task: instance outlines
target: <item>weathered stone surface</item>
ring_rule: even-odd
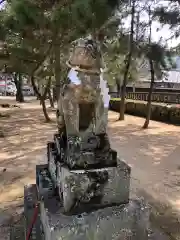
[[[55,187],[57,186],[53,184],[53,181],[52,176],[51,176],[49,171],[48,170],[48,164],[45,164],[41,165],[36,165],[36,182],[38,190],[38,196],[41,200],[41,197],[47,196],[48,197],[54,196],[55,192]]]
[[[43,229],[45,233],[45,240],[61,240],[59,239],[67,240],[87,240],[91,239],[94,240],[116,240],[148,240],[148,234],[149,210],[142,201],[138,200],[131,201],[129,204],[124,205],[102,209],[89,213],[85,213],[80,215],[74,215],[68,216],[63,214],[57,206],[57,212],[54,202],[53,204],[50,199],[49,202],[45,207],[44,202],[41,202],[40,206],[41,218]],[[49,209],[48,206],[52,206]]]
[[[100,68],[104,67],[103,66],[102,61],[102,55],[100,50],[100,46],[98,42],[93,40],[89,38],[83,39],[82,38],[77,40],[73,43],[74,47],[70,52],[71,53],[70,56],[69,60],[66,62],[68,67],[78,70],[80,72],[87,72],[87,73],[96,75],[100,74]]]
[[[38,199],[37,190],[37,188],[35,184],[33,184],[24,187],[24,224],[25,236],[27,235],[30,227],[32,223],[32,220],[34,216],[35,207],[37,203]],[[31,239],[34,240],[39,240],[43,239],[42,236],[42,234],[40,226],[40,218],[38,215],[37,218],[33,226],[31,235]]]
[[[89,133],[90,137],[86,138],[86,143],[83,138],[83,141],[77,137],[76,139],[73,135],[73,137],[69,137],[68,140],[68,149],[67,153],[66,162],[71,169],[82,169],[93,168],[97,168],[97,165],[103,167],[101,166],[105,167],[115,165],[117,160],[117,156],[116,151],[112,150],[110,147],[109,141],[107,135],[105,136],[92,136]]]
[[[109,161],[113,166],[114,160],[111,153],[108,137],[106,133],[109,101],[110,97],[108,93],[107,81],[103,79],[102,69],[103,65],[103,61],[99,43],[91,38],[84,39],[77,40],[78,45],[74,49],[67,64],[70,67],[66,83],[64,82],[58,103],[57,118],[59,133],[65,133],[66,137],[64,150],[66,151],[66,156],[63,160],[71,169],[78,168],[86,168],[85,166],[89,165],[93,168],[93,164],[99,163],[105,166]],[[106,135],[102,142],[102,135]],[[99,149],[99,141],[102,149]],[[84,151],[83,145],[85,145],[86,150]],[[93,140],[91,135],[97,139]],[[88,143],[93,142],[92,145]],[[89,149],[86,148],[91,145]],[[101,135],[99,139],[97,137]],[[102,147],[104,144],[104,150]]]
[[[91,133],[83,137],[83,141],[80,137],[72,136],[67,138],[65,135],[55,135],[54,142],[49,142],[47,150],[48,152],[48,161],[51,165],[58,161],[62,163],[66,163],[71,170],[78,169],[83,169],[83,170],[95,168],[108,167],[116,166],[117,162],[117,153],[115,150],[111,149],[109,141],[107,134],[103,134],[97,135]],[[55,181],[54,176],[52,176],[54,182]]]
[[[125,162],[118,160],[118,164],[117,167],[113,167],[97,169],[87,170],[86,171],[80,170],[75,170],[71,171],[66,167],[59,164],[58,169],[58,185],[62,193],[63,199],[63,203],[65,211],[68,212],[75,206],[79,208],[81,204],[90,204],[91,206],[95,205],[99,205],[99,207],[117,204],[127,203],[129,200],[130,176],[130,168]]]

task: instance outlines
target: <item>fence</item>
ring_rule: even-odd
[[[180,104],[180,93],[176,92],[153,92],[152,97],[152,101],[155,102],[159,102],[175,104]],[[148,97],[148,92],[127,92],[126,97],[128,99],[138,100],[143,101],[147,101]],[[111,98],[119,98],[120,96],[119,94],[114,92],[110,92],[109,95],[110,93]]]

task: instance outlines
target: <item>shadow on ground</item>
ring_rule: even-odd
[[[108,130],[111,137],[112,147],[118,151],[118,155],[124,159],[132,168],[132,192],[138,196],[144,196],[149,203],[153,205],[152,218],[154,222],[159,222],[159,225],[168,232],[173,232],[174,236],[179,236],[180,229],[179,222],[179,218],[175,217],[174,213],[177,214],[180,208],[179,188],[180,166],[179,160],[180,152],[180,128],[162,123],[151,122],[149,130],[142,130],[143,119],[126,115],[126,120],[122,122],[116,122],[117,114],[110,111],[109,118],[109,126]],[[22,109],[10,110],[10,118],[1,118],[0,122],[3,127],[5,138],[0,138],[0,200],[1,204],[0,215],[0,224],[8,219],[14,219],[18,218],[23,210],[23,189],[26,184],[34,183],[35,179],[35,165],[46,161],[46,143],[52,139],[53,135],[56,131],[55,114],[52,110],[48,109],[50,115],[53,120],[51,123],[45,123],[41,108],[38,102],[35,103],[28,103],[24,104]],[[171,211],[167,209],[176,209]],[[161,209],[157,207],[161,205]],[[172,224],[169,220],[172,219]]]
[[[162,202],[158,201],[157,199],[153,198],[153,196],[143,189],[139,189],[137,192],[137,193],[139,196],[143,196],[148,202],[148,203],[150,206],[151,210],[150,219],[154,227],[159,228],[169,236],[172,238],[170,239],[180,239],[180,220],[179,216],[176,211],[176,209],[174,209],[168,205],[163,205]]]
[[[46,146],[47,142],[51,140],[56,130],[56,125],[55,120],[50,123],[45,123],[41,108],[42,107],[36,104],[35,108],[27,108],[12,110],[10,112],[10,118],[0,120],[4,130],[5,137],[0,139],[0,145],[1,149],[0,156],[0,194],[1,208],[7,208],[11,205],[11,201],[15,201],[23,195],[23,186],[26,184],[33,183],[35,178],[35,167],[37,163],[44,162],[46,161]],[[51,116],[53,120],[55,115],[50,109],[49,113]]]
[[[132,167],[131,192],[132,196],[143,196],[152,206],[152,219],[162,228],[175,239],[180,239],[180,196],[179,192],[180,188],[180,164],[179,160],[180,152],[180,129],[179,127],[152,121],[148,130],[143,130],[142,127],[145,119],[130,116],[126,116],[126,120],[122,122],[116,122],[117,114],[112,112],[109,115],[109,132],[111,136],[111,142],[113,147],[118,151],[118,155]]]

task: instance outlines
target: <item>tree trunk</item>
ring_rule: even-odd
[[[147,108],[146,119],[143,126],[143,129],[147,129],[149,125],[149,123],[151,116],[151,108],[152,96],[154,84],[155,76],[153,60],[150,57],[149,59],[149,64],[151,76],[151,80],[150,87],[148,95]],[[150,29],[149,34],[149,46],[151,43],[152,26],[151,10],[151,7],[149,7],[149,31]]]
[[[15,83],[17,91],[16,94],[16,101],[19,102],[24,102],[24,97],[22,91],[22,76],[19,72],[19,74],[15,74]]]
[[[137,0],[133,0],[132,2],[131,19],[131,29],[129,43],[129,53],[126,60],[126,65],[124,75],[122,89],[121,94],[120,109],[119,120],[124,120],[125,106],[126,89],[128,78],[129,69],[131,64],[131,60],[133,51],[133,42],[134,30],[134,26],[135,8],[135,1]]]
[[[55,43],[54,50],[55,64],[54,68],[55,78],[56,96],[56,100],[58,101],[60,94],[61,85],[60,84],[60,72],[61,74],[60,65],[60,47],[58,43],[56,45]]]
[[[147,110],[145,124],[144,122],[143,128],[146,129],[148,128],[150,119],[151,117],[151,108],[152,96],[154,84],[154,67],[153,62],[154,61],[150,60],[149,61],[151,76],[151,80],[150,87],[148,95]]]
[[[121,96],[120,105],[120,109],[119,120],[124,120],[125,107],[125,103],[126,91],[126,85],[128,85],[124,82],[122,87]]]
[[[51,93],[51,89],[49,87],[48,92],[48,96],[50,104],[51,107],[54,108],[54,103],[53,98]]]
[[[53,102],[57,101],[56,90],[55,86],[54,88],[53,86]]]
[[[38,89],[36,85],[34,80],[34,76],[32,74],[31,79],[31,83],[33,87],[34,91],[39,99],[40,99],[40,103],[42,106],[43,113],[45,118],[46,122],[50,122],[51,120],[48,115],[45,102],[46,97],[49,87],[50,89],[51,81],[51,77],[49,77],[47,84],[44,91],[43,95],[42,96]]]
[[[43,112],[46,122],[50,122],[51,120],[48,115],[46,107],[45,98],[42,96],[40,100],[42,107]]]
[[[121,86],[119,82],[119,80],[117,80],[116,83],[117,90],[118,96],[119,98],[121,95]]]
[[[34,91],[37,97],[37,99],[41,100],[39,99],[41,99],[41,95],[39,90],[35,83],[35,80],[33,74],[30,79],[31,79],[31,83]]]

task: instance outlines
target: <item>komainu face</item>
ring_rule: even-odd
[[[68,62],[67,63],[69,67],[78,67],[78,71],[82,71],[84,72],[88,70],[90,72],[95,73],[93,74],[98,74],[100,73],[101,63],[101,53],[96,42],[90,39],[80,39],[72,51],[71,55]]]

